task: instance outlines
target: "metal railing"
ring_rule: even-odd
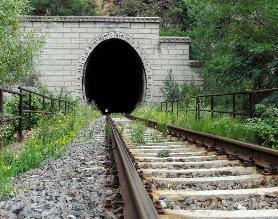
[[[51,115],[60,112],[64,113],[65,115],[74,108],[74,102],[68,101],[60,98],[56,98],[38,93],[27,89],[26,88],[18,87],[19,91],[20,92],[6,89],[0,87],[0,127],[6,122],[14,121],[18,121],[17,130],[20,141],[23,139],[23,133],[24,127],[23,122],[26,117],[24,116],[27,114],[28,127],[26,128],[30,130],[32,127],[32,117],[36,114]],[[8,93],[10,95],[17,95],[19,98],[17,104],[17,115],[5,115],[4,104],[5,100],[4,93]],[[41,109],[35,109],[33,102],[34,101],[33,96],[37,96],[41,98]],[[28,107],[24,106],[24,102],[23,98],[28,98],[27,102],[27,106]],[[55,109],[55,103],[59,105]],[[49,112],[46,108],[50,108]],[[48,101],[50,103],[47,103],[47,99]],[[50,104],[50,106],[47,105]]]
[[[174,113],[178,116],[180,112],[194,112],[197,120],[200,120],[202,112],[210,113],[213,119],[216,113],[224,114],[228,114],[234,118],[237,116],[254,117],[255,113],[255,105],[261,101],[266,94],[277,92],[278,88],[271,88],[273,89],[268,89],[252,91],[214,94],[200,95],[193,97],[186,98],[182,99],[170,100],[161,102],[160,104],[161,111]],[[229,110],[217,109],[217,99],[224,97],[226,99],[222,101],[222,107],[229,108]],[[223,102],[229,100],[231,104],[223,103]]]

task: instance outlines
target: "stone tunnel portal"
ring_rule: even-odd
[[[133,47],[123,40],[117,39],[109,39],[102,42],[93,50],[88,59],[85,69],[85,94],[88,102],[94,101],[98,108],[104,113],[107,108],[109,113],[129,113],[133,111],[138,103],[144,100],[145,86],[145,70],[141,58]]]

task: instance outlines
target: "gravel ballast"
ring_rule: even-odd
[[[105,142],[105,136],[104,129],[105,119],[101,118],[93,125],[83,130],[80,135],[69,147],[63,156],[55,160],[51,159],[47,160],[40,168],[34,169],[26,173],[19,177],[14,179],[14,184],[17,191],[15,195],[9,199],[0,202],[0,219],[27,218],[96,218],[112,218],[111,214],[105,211],[103,207],[105,196],[105,184],[107,180],[105,175],[106,171],[104,165],[106,149]]]

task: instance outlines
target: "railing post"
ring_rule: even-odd
[[[198,119],[200,122],[201,116],[201,106],[200,102],[201,102],[200,98],[198,98]]]
[[[45,97],[43,95],[42,100],[42,110],[44,113],[45,107]]]
[[[211,117],[213,120],[214,114],[214,96],[211,96]]]
[[[251,119],[254,115],[254,108],[253,110],[254,98],[253,93],[250,92],[249,95],[249,115]]]
[[[178,118],[179,112],[179,100],[177,100],[176,104],[176,108],[177,112],[176,113]]]
[[[196,97],[195,100],[195,106],[196,104],[195,109],[195,117],[197,122],[198,120],[198,97]]]
[[[161,113],[163,110],[163,102],[161,102]]]
[[[236,116],[236,94],[233,94],[233,117],[235,120]]]
[[[21,89],[19,88],[21,95],[19,97],[18,112],[18,114],[20,118],[19,117],[18,132],[19,140],[22,141],[23,139],[23,94]]]
[[[165,110],[167,114],[168,112],[168,102],[166,100],[165,105]]]
[[[29,110],[28,121],[28,129],[31,130],[32,120],[32,112],[31,114],[32,108],[32,95],[33,94],[29,93],[29,101],[28,106]]]
[[[174,109],[174,101],[172,101],[171,104],[171,111],[173,115]]]
[[[55,108],[55,99],[53,97],[53,109],[54,115],[56,113]]]
[[[196,120],[199,121],[200,119],[200,98],[198,95],[196,98]]]
[[[65,115],[67,115],[67,101],[63,101],[65,102]]]
[[[61,107],[61,99],[58,100],[58,105],[59,111],[60,113]]]
[[[4,91],[0,90],[0,125],[2,125],[3,121],[2,122],[3,118],[3,115],[2,114],[4,110],[3,107],[4,109],[4,101],[3,92]]]
[[[52,96],[51,99],[51,112],[54,113],[54,104]]]
[[[190,99],[188,99],[188,102],[187,99],[185,99],[186,103],[185,101],[185,111],[187,116],[188,111],[188,107],[187,102],[189,103],[190,103]]]

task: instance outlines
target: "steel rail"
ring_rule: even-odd
[[[136,169],[129,154],[127,147],[124,142],[117,129],[111,117],[108,115],[106,118],[108,123],[111,128],[111,133],[112,143],[114,150],[116,161],[118,168],[120,183],[120,188],[121,192],[124,202],[123,210],[124,218],[137,219],[155,219],[159,217],[153,203],[148,194]]]
[[[239,141],[213,135],[205,133],[183,128],[176,127],[171,125],[167,125],[169,134],[184,137],[188,140],[202,146],[208,147],[209,149],[218,151],[218,152],[230,155],[230,159],[239,159],[243,160],[246,165],[256,165],[264,169],[264,174],[277,174],[278,166],[278,150],[276,150],[254,144]],[[156,128],[159,124],[158,122],[141,118],[131,115],[125,115],[130,119],[135,120],[139,120],[145,122],[148,126]]]

